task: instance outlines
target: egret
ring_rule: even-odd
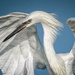
[[[65,64],[61,57],[58,57],[60,56],[56,54],[53,46],[57,35],[58,33],[58,31],[61,27],[62,29],[62,27],[61,23],[50,14],[42,11],[35,11],[33,12],[27,16],[25,20],[24,19],[24,23],[21,24],[23,25],[18,26],[11,34],[6,37],[3,41],[4,42],[17,33],[25,28],[26,28],[33,25],[34,24],[40,22],[42,24],[44,32],[44,48],[45,58],[44,56],[45,60],[45,63],[48,70],[49,72],[51,70],[52,75],[66,75],[66,71]]]
[[[23,13],[13,13],[9,15],[1,17],[0,20],[1,25],[0,26],[0,39],[1,37],[0,44],[0,67],[5,75],[20,75],[18,74],[23,75],[25,72],[28,75],[33,75],[34,73],[34,68],[39,68],[43,69],[46,68],[47,66],[47,68],[50,73],[50,69],[52,74],[53,75],[71,75],[73,74],[69,72],[72,72],[72,64],[74,59],[74,54],[73,56],[74,50],[73,48],[70,53],[66,54],[56,54],[53,47],[54,42],[56,38],[56,36],[58,33],[58,28],[59,30],[62,26],[61,23],[54,18],[50,13],[48,13],[41,11],[35,11],[28,15],[29,14]],[[35,27],[36,26],[32,25],[39,22],[41,22],[42,25],[44,30],[44,51],[43,48],[41,46],[39,39],[37,35],[37,32]],[[75,28],[72,27],[71,29],[73,30],[74,29],[75,31]],[[71,69],[68,69],[69,66]],[[8,58],[9,56],[9,60]],[[44,66],[46,65],[46,67]],[[12,69],[11,67],[12,65]],[[24,29],[25,28],[27,29]]]
[[[36,12],[32,12],[29,16],[27,16],[24,23],[22,24],[24,25],[19,26],[16,30],[11,33],[13,34],[11,34],[5,39],[6,41],[8,37],[9,40],[9,38],[17,33],[19,31],[30,26],[35,24],[36,23],[41,22],[42,25],[44,30],[44,48],[47,61],[48,62],[45,62],[46,65],[49,72],[51,70],[52,75],[73,75],[73,70],[74,69],[73,65],[74,57],[74,52],[75,46],[74,44],[72,51],[71,49],[70,53],[64,54],[66,53],[62,54],[56,54],[54,50],[53,46],[56,36],[58,32],[57,32],[59,27],[60,29],[62,27],[60,22],[55,19],[52,15],[45,12],[39,11],[34,11]],[[75,33],[74,34],[75,28],[75,27],[73,24],[72,26],[68,23],[70,27],[73,32],[74,35]],[[16,33],[14,33],[15,31]],[[73,67],[73,69],[71,68]]]

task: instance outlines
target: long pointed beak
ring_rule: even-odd
[[[16,29],[3,40],[4,43],[6,41],[16,34],[25,28],[26,28],[26,26],[32,21],[30,20],[27,21],[23,23],[19,26],[16,28],[18,29]]]

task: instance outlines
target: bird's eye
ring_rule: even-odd
[[[31,19],[27,21],[28,24],[31,23],[32,19]]]
[[[25,25],[23,24],[27,24],[31,23],[32,19],[31,19],[25,22],[21,24]]]

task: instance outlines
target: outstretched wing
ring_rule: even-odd
[[[4,48],[14,39],[16,35],[12,37],[9,41],[3,42],[4,39],[12,32],[16,29],[16,27],[23,23],[23,20],[26,18],[27,14],[21,13],[17,12],[19,13],[15,12],[8,15],[4,16],[2,16],[0,18],[0,52],[3,51]]]
[[[0,69],[2,69],[3,74],[6,75],[23,75],[23,73],[27,73],[27,69],[28,71],[30,67],[31,71],[33,67],[29,66],[30,63],[30,65],[33,64],[33,57],[35,61],[36,62],[40,61],[41,64],[43,61],[42,52],[42,48],[37,35],[36,31],[36,27],[34,26],[32,26],[28,28],[23,30],[17,34],[13,36],[13,37],[8,40],[4,42],[3,41],[7,36],[15,30],[18,25],[22,24],[24,20],[28,14],[16,12],[17,13],[12,13],[8,15],[0,17]],[[42,68],[46,65],[42,64],[44,65],[38,67],[38,68]],[[34,64],[36,65],[39,63]]]
[[[67,23],[72,31],[74,36],[74,44],[71,51],[72,52],[74,56],[73,68],[73,72],[75,75],[75,18],[69,18],[67,21]]]

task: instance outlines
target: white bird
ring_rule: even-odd
[[[25,20],[27,22],[23,22],[25,23],[20,27],[20,26],[14,31],[22,30],[20,29],[25,28],[35,24],[36,23],[41,22],[42,25],[44,30],[44,48],[46,57],[45,61],[46,59],[45,63],[47,67],[48,71],[52,70],[51,71],[52,75],[73,75],[73,69],[72,69],[74,58],[74,51],[75,45],[74,43],[73,49],[69,52],[71,53],[63,54],[59,54],[57,55],[54,50],[53,46],[56,36],[58,32],[57,32],[59,27],[60,29],[62,27],[60,22],[55,19],[52,15],[42,11],[34,11],[36,12],[32,12],[29,16],[27,16]],[[74,29],[75,26],[72,25],[72,26],[69,25],[72,31],[74,31],[75,31],[75,27]],[[14,33],[13,31],[12,36]],[[11,36],[10,34],[9,36]],[[75,34],[74,32],[73,33]]]
[[[27,70],[28,73],[26,74],[31,75],[35,74],[33,72],[33,67],[44,68],[46,64],[49,72],[51,69],[52,75],[73,75],[69,72],[71,72],[72,68],[70,69],[68,69],[68,67],[71,61],[71,59],[73,63],[74,57],[72,53],[72,51],[68,54],[61,54],[57,55],[54,50],[53,46],[56,36],[58,33],[58,29],[62,27],[60,22],[55,19],[51,14],[41,11],[36,11],[34,12],[33,12],[29,15],[26,17],[27,14],[23,13],[16,13],[12,14],[2,17],[1,16],[0,23],[2,22],[2,25],[0,25],[1,30],[0,32],[1,38],[0,55],[1,55],[0,60],[1,58],[0,63],[0,67],[2,70],[4,74],[9,75],[13,74],[17,75],[21,74],[19,75],[26,73]],[[40,43],[36,32],[36,28],[33,26],[30,25],[32,25],[36,23],[39,23],[37,22],[41,22],[42,25],[44,30],[44,44],[45,48],[44,46],[45,53],[43,50]],[[12,60],[9,64],[9,60],[12,59],[14,60]],[[13,54],[14,55],[9,55],[10,53]],[[28,27],[30,28],[26,29],[23,28],[26,28]],[[10,59],[6,60],[8,59],[7,58],[10,57]],[[15,64],[11,63],[12,62],[16,63]],[[67,69],[70,70],[70,71],[67,71]],[[71,66],[70,66],[71,68],[72,64],[71,62]],[[23,29],[24,29],[25,30],[21,31]],[[5,56],[7,55],[8,53],[8,56]],[[16,56],[17,53],[17,58]],[[10,67],[12,66],[13,68]],[[30,26],[32,26],[30,27],[28,26]],[[22,34],[22,38],[21,36]],[[16,48],[16,52],[15,50]],[[31,65],[32,63],[32,67]],[[20,31],[22,32],[19,32]],[[19,34],[16,34],[17,33]],[[25,47],[22,47],[23,46]],[[11,52],[12,50],[12,53]],[[7,61],[7,64],[6,62]],[[19,62],[21,63],[18,63]]]
[[[37,11],[33,12],[27,16],[25,20],[24,19],[24,23],[21,24],[23,25],[21,25],[14,30],[11,34],[6,37],[3,41],[4,42],[17,33],[25,28],[26,28],[36,23],[40,22],[42,24],[44,32],[44,51],[45,55],[44,56],[45,64],[49,72],[50,72],[50,69],[52,74],[53,75],[66,75],[66,71],[65,64],[61,57],[58,57],[60,56],[56,54],[54,50],[54,47],[53,47],[56,37],[56,36],[58,33],[58,29],[62,28],[62,26],[60,22],[54,18],[51,14],[41,11]]]

